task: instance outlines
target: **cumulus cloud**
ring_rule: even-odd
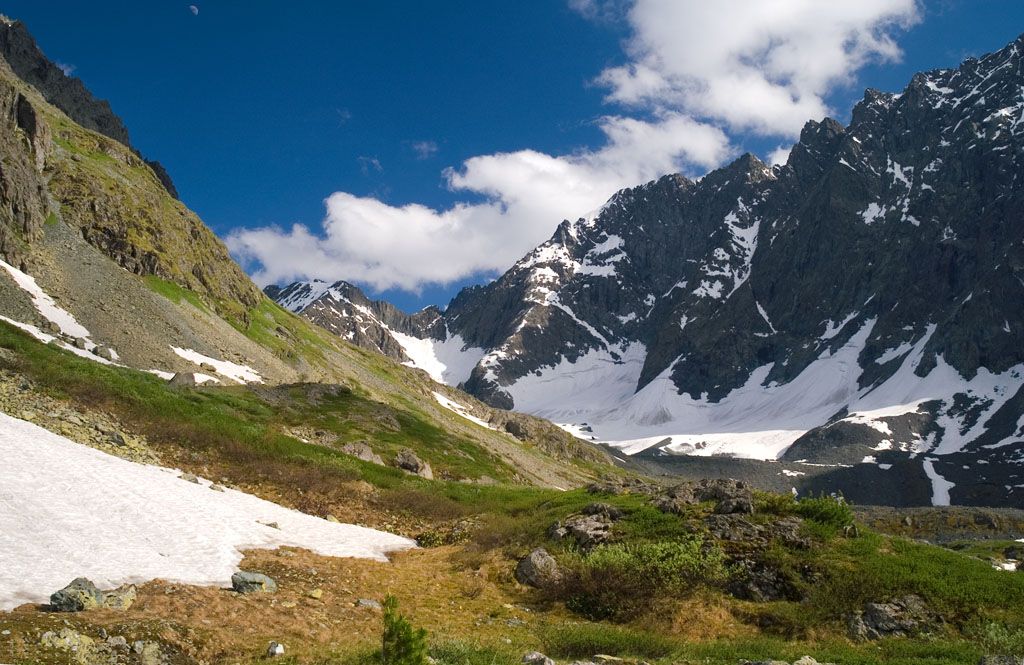
[[[441,211],[418,205],[392,206],[375,199],[338,192],[326,198],[326,216],[319,230],[302,225],[234,230],[226,241],[240,261],[256,268],[253,278],[261,284],[311,278],[352,280],[380,290],[397,288],[415,292],[427,284],[444,285],[476,275],[499,273],[549,236],[562,218],[575,219],[597,208],[617,190],[673,172],[704,172],[737,155],[730,134],[745,132],[788,139],[795,136],[805,121],[831,112],[824,100],[830,91],[852,81],[856,70],[869,62],[895,59],[901,55],[892,34],[919,19],[915,0],[859,0],[855,3],[829,3],[818,0],[721,0],[715,4],[690,0],[568,0],[570,7],[593,20],[606,20],[611,14],[627,21],[632,33],[625,46],[627,63],[604,70],[596,81],[607,89],[607,103],[629,112],[605,115],[596,121],[605,138],[602,146],[557,156],[529,150],[477,156],[443,172],[449,190],[484,202],[455,204]],[[423,157],[432,155],[437,146],[427,142],[411,146]],[[789,149],[781,146],[767,158],[783,161]],[[364,169],[380,164],[364,160]]]
[[[318,233],[299,223],[289,228],[236,229],[225,239],[232,253],[243,262],[258,266],[252,278],[261,285],[315,277],[328,280],[344,279],[369,285],[378,290],[397,288],[415,292],[427,284],[448,284],[471,275],[504,271],[527,251],[549,237],[560,219],[577,217],[600,206],[617,188],[644,182],[674,170],[680,161],[709,168],[727,158],[730,147],[723,131],[676,114],[646,122],[620,116],[604,118],[600,125],[608,139],[603,149],[553,157],[530,149],[469,158],[460,168],[444,172],[449,189],[486,195],[487,202],[476,204],[459,203],[442,212],[417,204],[395,207],[374,199],[338,192],[325,199],[327,214]]]
[[[56,66],[67,76],[70,77],[76,69],[76,65],[60,62],[55,62]]]
[[[766,135],[796,136],[806,119],[817,119],[831,112],[824,99],[835,87],[852,83],[855,72],[869,62],[897,60],[901,54],[893,36],[894,30],[908,27],[920,19],[916,0],[859,0],[855,2],[822,2],[818,0],[723,0],[713,3],[684,0],[635,0],[627,15],[633,33],[626,46],[630,62],[604,71],[598,81],[609,89],[607,100],[631,107],[665,107],[723,124],[732,131],[751,131]]]

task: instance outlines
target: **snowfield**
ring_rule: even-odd
[[[326,556],[367,558],[384,561],[387,553],[412,548],[416,543],[400,536],[353,525],[328,522],[234,490],[211,490],[209,481],[190,482],[179,477],[180,471],[122,460],[63,438],[28,422],[0,413],[0,535],[0,612],[27,603],[46,603],[50,594],[84,575],[103,589],[159,578],[181,584],[228,586],[245,549],[290,546],[306,548]]]

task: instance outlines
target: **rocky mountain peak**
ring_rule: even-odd
[[[121,118],[112,111],[108,101],[96,99],[79,79],[69,76],[54,63],[47,58],[25,26],[21,21],[7,19],[0,22],[0,54],[18,77],[38,90],[48,102],[58,108],[79,125],[104,135],[126,146],[131,147],[129,134]],[[169,193],[177,199],[178,194],[169,175],[159,162],[145,160]],[[139,157],[144,159],[139,151],[131,148]]]

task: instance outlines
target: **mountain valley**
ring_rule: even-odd
[[[1021,40],[959,69],[920,74],[901,95],[869,91],[846,128],[831,120],[808,123],[786,165],[772,167],[749,154],[695,181],[674,174],[618,193],[595,215],[559,225],[553,236],[493,282],[461,292],[448,306],[406,314],[347,283],[305,282],[258,289],[211,230],[181,201],[167,172],[132,145],[122,119],[41,52],[24,23],[0,19],[0,455],[0,663],[99,665],[315,664],[320,665],[657,665],[759,663],[1011,663],[1024,652],[1024,520],[1021,491],[1022,343],[1021,128],[1024,118]]]

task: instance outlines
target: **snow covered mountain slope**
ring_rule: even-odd
[[[655,447],[668,454],[715,455],[888,466],[893,455],[916,456],[953,478],[952,502],[972,500],[962,483],[984,483],[986,460],[1019,464],[1024,431],[1024,93],[1023,37],[996,53],[966,61],[957,69],[918,73],[900,95],[868,90],[845,127],[831,119],[807,123],[785,166],[770,167],[749,154],[695,182],[676,174],[617,194],[593,217],[563,222],[552,237],[489,285],[466,289],[453,300],[431,332],[413,332],[422,339],[452,340],[471,357],[484,350],[468,378],[456,373],[445,380],[495,405],[544,416],[632,454]],[[998,493],[1012,503],[1020,488],[1000,480]],[[945,468],[956,455],[969,457],[968,470]]]

